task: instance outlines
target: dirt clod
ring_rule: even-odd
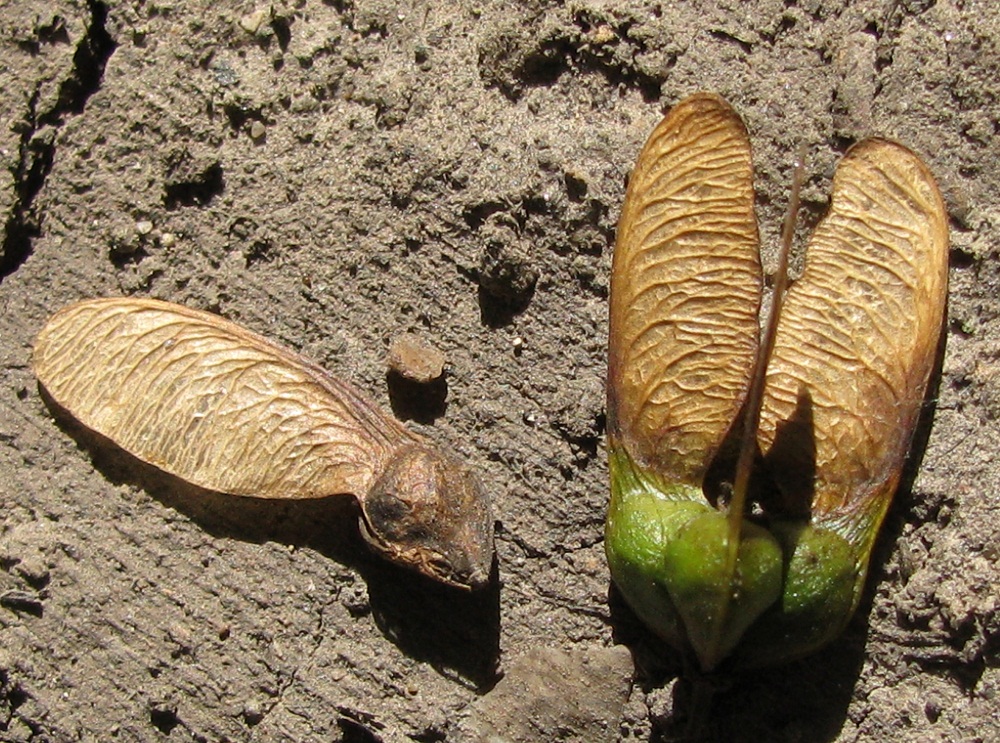
[[[445,356],[426,339],[411,333],[404,333],[393,338],[388,351],[387,363],[389,370],[408,380],[424,384],[432,382],[440,378],[443,374],[446,361]]]

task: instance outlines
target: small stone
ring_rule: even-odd
[[[250,127],[250,136],[253,140],[257,141],[263,138],[266,133],[266,128],[262,122],[254,121]]]
[[[148,220],[141,220],[136,222],[136,230],[140,236],[144,236],[148,235],[152,231],[153,227],[153,223]]]
[[[177,237],[172,233],[166,232],[168,233],[163,233],[160,237],[160,243],[164,248],[169,248],[176,244]]]
[[[260,704],[253,701],[249,701],[244,705],[243,712],[244,719],[249,726],[254,726],[261,722],[265,715],[263,710]]]
[[[442,376],[446,360],[445,355],[428,342],[415,334],[405,333],[394,338],[390,344],[387,362],[389,369],[406,379],[423,384],[433,382]]]
[[[259,8],[251,13],[240,18],[239,25],[243,30],[252,35],[256,35],[266,23],[270,21],[273,15],[273,9],[269,6],[263,8]]]
[[[925,702],[924,711],[927,718],[931,723],[936,723],[941,716],[942,706],[937,699],[930,699]]]

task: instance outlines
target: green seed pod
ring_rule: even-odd
[[[142,460],[207,490],[270,499],[303,499],[345,494],[355,495],[361,507],[360,532],[376,552],[397,563],[458,588],[480,588],[488,583],[493,557],[493,527],[489,501],[477,478],[457,459],[398,423],[359,391],[296,354],[217,316],[152,299],[95,299],[68,306],[51,317],[36,339],[33,357],[34,373],[53,400],[81,423]]]
[[[911,151],[887,140],[867,139],[851,148],[836,169],[829,210],[808,241],[804,274],[786,290],[786,256],[775,283],[774,306],[761,339],[762,282],[749,138],[739,115],[718,96],[698,94],[678,104],[653,131],[633,171],[619,225],[612,270],[607,392],[611,500],[606,526],[606,550],[613,578],[628,603],[648,626],[710,671],[726,659],[739,668],[777,663],[811,652],[838,635],[858,605],[875,539],[898,482],[933,368],[946,306],[948,237],[946,210],[930,172]]]

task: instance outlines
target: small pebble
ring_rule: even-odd
[[[243,708],[243,716],[248,725],[252,726],[256,725],[262,721],[265,715],[264,711],[259,703],[252,701],[248,701]]]
[[[253,140],[257,141],[263,138],[266,133],[266,128],[262,122],[254,121],[250,127],[250,135]]]
[[[141,220],[136,222],[136,230],[140,235],[145,236],[151,232],[153,228],[153,223],[148,220]]]
[[[394,338],[390,344],[387,361],[389,369],[404,378],[419,383],[430,383],[442,377],[446,360],[444,354],[425,340],[413,334],[405,333]]]
[[[254,35],[258,33],[273,16],[273,11],[271,7],[257,8],[255,11],[240,18],[239,23],[240,27],[249,34]]]

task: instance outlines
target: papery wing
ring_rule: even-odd
[[[698,484],[743,404],[757,346],[761,283],[750,146],[745,126],[732,108],[718,96],[698,93],[677,105],[654,130],[641,153],[630,181],[616,239],[611,287],[608,395],[609,431],[642,467],[651,468],[668,480]]]
[[[128,298],[89,300],[63,309],[51,318],[36,339],[33,360],[36,376],[53,399],[83,424],[143,460],[199,486],[228,493],[274,498],[309,498],[341,493],[363,494],[406,432],[354,389],[293,353],[274,345],[258,335],[214,315],[158,301]]]
[[[899,479],[935,359],[946,306],[948,251],[947,214],[931,173],[913,153],[898,144],[872,138],[850,149],[835,173],[830,211],[817,227],[807,247],[805,272],[788,292],[767,379],[758,440],[783,493],[785,511],[812,512],[818,518],[866,514],[878,524]]]

